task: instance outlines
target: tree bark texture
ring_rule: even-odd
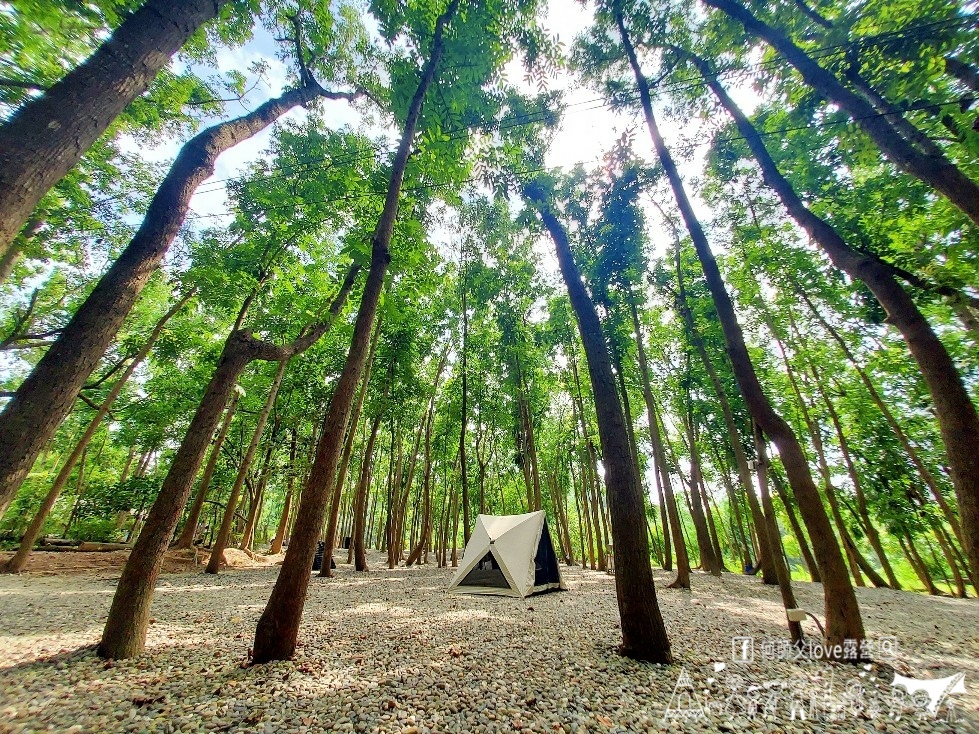
[[[615,583],[622,635],[621,653],[629,657],[664,664],[672,663],[670,644],[657,600],[650,562],[650,555],[643,497],[637,489],[636,467],[634,463],[607,345],[596,310],[585,288],[572,254],[566,231],[539,192],[525,188],[525,196],[536,209],[555,244],[558,262],[568,291],[585,351],[595,399],[607,491],[612,521],[612,536],[616,559]]]
[[[659,131],[653,112],[648,83],[643,74],[620,12],[616,19],[625,50],[635,75],[646,120],[657,153],[668,179],[699,258],[720,320],[733,370],[752,417],[779,448],[779,454],[813,542],[824,586],[827,643],[831,646],[842,646],[845,639],[862,640],[865,635],[859,608],[854,591],[849,582],[845,564],[800,444],[788,423],[776,412],[765,394],[752,364],[733,305],[706,237],[686,194],[680,175]]]
[[[78,309],[56,340],[18,389],[0,415],[0,515],[6,509],[39,453],[71,410],[82,386],[96,367],[132,308],[146,283],[159,265],[184,221],[193,195],[199,184],[212,175],[217,158],[223,152],[261,131],[289,110],[314,98],[317,93],[300,87],[268,101],[249,114],[214,126],[198,134],[184,145],[152,200],[138,232]]]
[[[385,276],[391,257],[389,248],[394,228],[405,169],[426,94],[433,82],[444,47],[443,35],[446,26],[458,9],[460,0],[451,0],[446,10],[436,21],[430,55],[422,71],[421,78],[409,106],[403,132],[393,164],[383,210],[373,236],[371,264],[356,320],[350,349],[328,409],[325,425],[310,480],[304,490],[292,539],[271,596],[257,626],[253,651],[253,663],[292,658],[295,651],[302,613],[308,589],[311,566],[322,525],[329,487],[334,477],[355,391],[363,370],[372,328]]]
[[[89,58],[41,95],[25,103],[0,129],[0,256],[7,248],[42,198],[80,159],[131,101],[147,90],[158,73],[201,25],[216,17],[227,0],[150,0],[131,14]]]

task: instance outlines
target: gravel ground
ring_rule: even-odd
[[[116,578],[90,575],[0,577],[0,731],[117,732],[402,732],[490,732],[497,731],[604,732],[683,730],[787,732],[979,732],[979,602],[933,597],[883,589],[858,589],[867,629],[879,661],[869,667],[779,660],[785,623],[776,589],[749,578],[725,574],[720,580],[695,573],[693,592],[665,590],[670,575],[656,572],[659,597],[678,663],[670,667],[642,664],[617,656],[618,630],[612,577],[597,572],[564,569],[570,591],[520,599],[445,594],[452,569],[422,568],[386,570],[379,553],[371,556],[373,572],[361,575],[341,564],[337,579],[312,578],[296,660],[247,668],[252,633],[275,578],[276,568],[233,569],[214,577],[193,573],[164,575],[158,584],[146,654],[130,661],[104,662],[93,653],[111,600]],[[965,694],[952,697],[956,705],[929,716],[923,704],[893,694],[893,671],[917,678],[937,678],[965,672]],[[820,611],[820,586],[798,583],[795,589],[801,606]],[[896,656],[881,660],[891,652],[887,637],[897,638]],[[732,659],[753,652],[752,663]]]

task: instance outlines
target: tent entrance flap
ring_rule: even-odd
[[[543,528],[535,557],[535,575],[534,586],[538,587],[553,584],[559,585],[561,581],[556,554],[554,550],[547,524],[545,519]]]
[[[491,587],[493,588],[510,589],[511,587],[492,552],[492,551],[486,553],[476,566],[459,582],[459,586]]]

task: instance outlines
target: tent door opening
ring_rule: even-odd
[[[491,551],[486,553],[476,566],[459,582],[459,586],[476,586],[509,589],[510,585]]]

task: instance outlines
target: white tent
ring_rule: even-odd
[[[494,594],[524,597],[552,589],[565,589],[543,511],[524,514],[503,516],[478,515],[474,530],[466,546],[461,564],[449,587],[450,591],[461,593]]]

